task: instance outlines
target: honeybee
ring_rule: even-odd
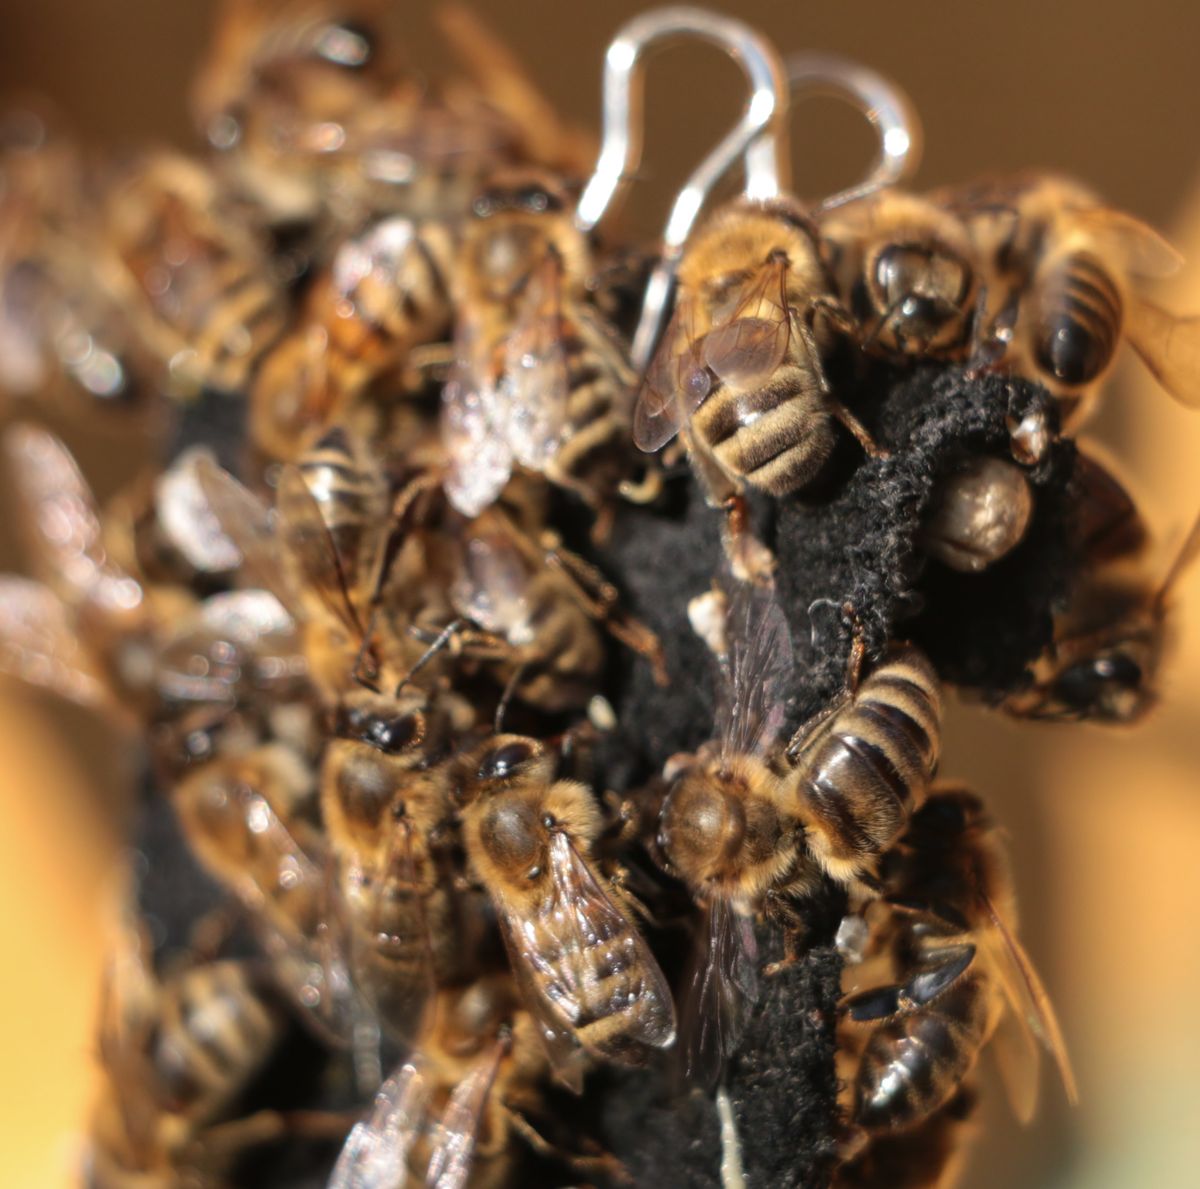
[[[977,329],[977,365],[1012,370],[1041,382],[1058,397],[1067,415],[1079,414],[1110,368],[1123,335],[1162,384],[1175,398],[1190,406],[1200,405],[1200,321],[1168,313],[1137,291],[1140,282],[1167,276],[1179,269],[1180,257],[1158,233],[1132,216],[1105,206],[1093,193],[1070,179],[1044,175],[1026,175],[977,185],[941,197],[943,202],[965,221],[986,272],[987,314]]]
[[[581,1089],[583,1054],[630,1065],[645,1064],[653,1050],[669,1047],[675,1038],[675,1018],[669,987],[625,906],[615,901],[593,864],[589,851],[601,827],[599,810],[588,788],[576,782],[555,779],[556,759],[542,744],[531,738],[501,734],[458,761],[455,796],[460,808],[463,843],[470,868],[494,904],[523,1005],[533,1014],[556,1076],[573,1090]]]
[[[349,984],[349,975],[326,923],[329,908],[324,841],[312,825],[305,829],[305,818],[315,794],[315,776],[305,759],[281,743],[268,743],[242,753],[220,755],[174,782],[170,798],[192,851],[203,867],[246,908],[277,980],[299,1008],[301,1016],[325,1039],[351,1041],[362,1015]]]
[[[496,500],[518,464],[577,494],[587,505],[599,511],[620,487],[632,499],[652,499],[657,490],[652,476],[641,486],[626,484],[633,462],[627,447],[631,414],[629,403],[634,377],[620,342],[586,300],[586,282],[591,265],[586,240],[572,221],[572,206],[561,186],[540,171],[512,171],[497,176],[475,200],[472,219],[465,224],[457,262],[459,320],[455,369],[443,392],[442,427],[449,466],[444,488],[454,507],[472,517]]]
[[[477,899],[455,888],[457,832],[446,769],[439,763],[463,722],[447,699],[433,700],[413,689],[388,698],[363,691],[347,696],[338,708],[333,734],[326,747],[320,781],[322,817],[335,861],[348,961],[356,983],[390,1032],[407,1043],[418,1037],[434,989],[470,974],[482,943],[483,922]]]
[[[821,360],[817,320],[822,317],[852,334],[855,325],[835,299],[821,261],[816,231],[808,218],[791,202],[752,203],[743,199],[718,211],[691,238],[679,263],[675,311],[643,381],[634,410],[634,441],[643,452],[658,451],[682,431],[692,465],[711,505],[728,509],[727,546],[738,577],[765,578],[773,562],[751,538],[745,525],[744,484],[782,498],[810,484],[831,453],[836,439],[831,418],[839,420],[872,456],[879,453],[867,431],[831,392]]]
[[[857,638],[852,650],[849,676],[844,694],[799,729],[785,751],[792,768],[787,777],[788,792],[803,823],[807,853],[828,876],[859,891],[873,892],[877,887],[874,870],[881,855],[901,835],[912,813],[924,800],[940,757],[942,704],[939,679],[928,659],[912,644],[895,645],[861,680],[862,646]]]
[[[96,1189],[161,1189],[189,1183],[213,1183],[245,1148],[285,1136],[289,1128],[283,1117],[268,1110],[242,1118],[227,1118],[239,1095],[268,1060],[283,1037],[283,1017],[251,963],[227,960],[186,967],[160,981],[151,969],[143,941],[125,947],[109,969],[103,996],[99,1049],[103,1086],[93,1108],[85,1182]]]
[[[714,615],[722,617],[707,636],[719,663],[715,740],[694,756],[672,758],[665,774],[673,782],[659,814],[657,842],[670,870],[685,882],[703,908],[704,919],[685,1002],[683,1021],[686,1073],[708,1085],[715,1082],[725,1061],[733,1055],[758,993],[759,972],[753,920],[761,912],[786,920],[789,901],[814,888],[817,874],[804,852],[804,830],[775,762],[794,672],[791,637],[782,611],[771,589],[742,583],[730,597],[720,595]],[[689,609],[695,620],[699,610],[694,603]]]
[[[523,1113],[538,1106],[537,1086],[547,1063],[530,1016],[517,1010],[516,994],[507,975],[495,975],[439,994],[431,1025],[418,1048],[380,1087],[369,1115],[352,1129],[329,1181],[330,1189],[389,1189],[413,1174],[444,1189],[466,1186],[500,1186],[511,1176],[515,1134],[536,1137]]]
[[[381,402],[393,401],[401,388],[400,374],[412,348],[440,337],[449,325],[452,312],[447,280],[452,252],[450,232],[443,224],[395,216],[374,222],[339,244],[326,270],[314,282],[290,331],[267,355],[252,383],[250,429],[256,445],[271,458],[292,459],[313,430],[361,413],[362,400],[376,394]]]
[[[914,816],[908,832],[884,861],[883,884],[897,932],[895,942],[902,982],[850,995],[843,1003],[844,1028],[852,1035],[867,1035],[852,1088],[851,1124],[867,1133],[904,1131],[924,1121],[953,1096],[987,1043],[993,1041],[1014,1109],[1023,1121],[1031,1117],[1036,1100],[1037,1039],[1053,1054],[1070,1100],[1077,1100],[1075,1082],[1059,1026],[1041,981],[1015,935],[1016,914],[1011,879],[997,830],[978,796],[960,789],[935,793]]]
[[[124,304],[145,347],[167,368],[176,387],[184,393],[203,387],[238,393],[246,391],[250,374],[267,349],[284,333],[288,314],[287,297],[262,241],[224,205],[216,179],[201,165],[177,154],[159,153],[142,159],[113,183],[104,199],[102,219],[102,273],[115,296]]]
[[[1033,517],[1034,501],[1029,482],[1019,467],[1003,458],[983,457],[969,460],[938,482],[930,508],[921,531],[921,543],[928,553],[952,569],[969,573],[981,572],[1011,553],[1023,541]]]
[[[1143,575],[1106,567],[1084,575],[1071,596],[1067,611],[1055,624],[1055,637],[1048,655],[1037,662],[1033,684],[1006,699],[1002,707],[1014,717],[1053,721],[1089,721],[1107,724],[1133,724],[1145,716],[1158,700],[1156,681],[1167,643],[1170,597],[1176,585],[1200,555],[1200,518],[1196,519],[1165,576],[1156,583],[1148,583]]]
[[[818,226],[839,297],[857,320],[859,341],[866,350],[887,354],[925,358],[965,358],[970,349],[979,289],[979,272],[967,228],[955,215],[931,200],[889,187],[819,215]]]
[[[325,432],[296,463],[285,466],[278,476],[274,514],[255,494],[208,459],[197,462],[197,478],[220,524],[237,545],[251,579],[273,592],[300,623],[313,682],[331,705],[351,685],[370,642],[373,614],[391,529],[388,484],[379,463],[362,440],[339,426]]]
[[[552,713],[582,706],[595,694],[607,661],[601,625],[632,649],[652,660],[660,684],[666,682],[661,646],[649,629],[617,611],[617,592],[590,565],[554,544],[545,550],[524,536],[507,515],[492,507],[464,528],[460,548],[461,565],[449,593],[451,601],[459,615],[505,641],[499,656],[512,666],[511,690],[529,703]]]

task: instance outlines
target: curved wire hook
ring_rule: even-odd
[[[803,52],[788,56],[785,63],[793,103],[800,99],[820,95],[844,99],[859,108],[878,134],[879,151],[871,171],[863,182],[839,192],[818,204],[814,210],[824,211],[862,197],[912,176],[920,162],[923,140],[920,118],[907,94],[894,82],[863,64],[840,55],[822,52]]]
[[[603,140],[596,167],[577,206],[576,224],[588,232],[600,222],[639,163],[642,151],[643,55],[652,44],[694,36],[717,45],[736,60],[751,82],[751,95],[741,119],[695,169],[674,201],[663,237],[661,256],[648,282],[632,350],[633,363],[640,369],[646,365],[656,342],[668,301],[679,256],[707,195],[728,169],[744,156],[747,196],[760,199],[778,196],[786,180],[788,161],[780,135],[789,100],[782,62],[770,42],[744,22],[697,7],[669,5],[633,18],[620,29],[606,52],[603,88]]]

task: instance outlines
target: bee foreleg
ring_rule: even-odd
[[[634,1184],[631,1175],[623,1164],[614,1154],[597,1152],[593,1154],[568,1152],[543,1136],[523,1115],[502,1103],[501,1108],[512,1128],[533,1151],[544,1157],[564,1162],[579,1172],[599,1173],[602,1178],[613,1180],[621,1184]]]

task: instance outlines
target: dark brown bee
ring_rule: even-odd
[[[966,223],[980,261],[987,293],[986,312],[977,329],[977,364],[1013,370],[1045,385],[1059,398],[1068,416],[1083,411],[1112,365],[1122,339],[1127,339],[1165,388],[1185,405],[1200,404],[1200,319],[1176,317],[1138,293],[1137,282],[1169,275],[1179,268],[1180,256],[1158,233],[1134,217],[1108,207],[1081,184],[1053,175],[1022,175],[935,196]]]
[[[970,1074],[983,1047],[993,1039],[1005,1049],[999,1058],[1014,1109],[1023,1120],[1031,1117],[1036,1100],[1037,1037],[1055,1058],[1071,1102],[1076,1098],[1075,1084],[1059,1027],[1042,983],[1015,935],[1015,905],[1006,856],[981,800],[967,791],[938,791],[914,817],[909,832],[884,860],[882,880],[888,906],[897,917],[896,953],[902,982],[857,993],[843,1003],[845,1026],[853,1036],[869,1029],[852,1089],[851,1123],[869,1133],[903,1131],[922,1122],[947,1102]],[[1011,1021],[1017,1028],[1003,1031],[1000,1026]]]
[[[898,355],[938,358],[965,357],[970,348],[979,281],[972,243],[963,224],[949,211],[925,198],[889,188],[832,209],[819,217],[818,228],[827,246],[830,267],[841,300],[857,319],[859,340],[868,351]]]
[[[1052,650],[1035,665],[1033,684],[1007,698],[1002,707],[1015,717],[1052,721],[1088,721],[1107,724],[1132,724],[1143,718],[1158,701],[1157,679],[1168,641],[1170,600],[1174,588],[1200,555],[1200,518],[1193,525],[1164,578],[1148,583],[1143,573],[1132,573],[1121,567],[1106,566],[1085,574],[1073,593],[1066,613],[1057,620]]]
[[[598,874],[589,851],[601,827],[599,809],[589,789],[577,782],[554,779],[555,757],[541,744],[530,738],[500,735],[459,761],[456,797],[461,806],[463,841],[470,867],[493,901],[523,1004],[534,1016],[558,1077],[573,1089],[581,1086],[580,1052],[625,1064],[644,1064],[652,1050],[669,1046],[675,1038],[675,1018],[670,993],[659,967],[628,912]]]
[[[881,854],[902,834],[914,809],[924,800],[941,751],[941,707],[940,683],[928,659],[912,645],[897,646],[859,682],[857,673],[861,659],[856,646],[846,693],[827,710],[800,729],[786,750],[793,767],[786,781],[804,826],[808,853],[832,878],[849,884],[874,885],[873,871]]]

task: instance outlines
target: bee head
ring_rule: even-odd
[[[1103,651],[1069,666],[1060,673],[1053,684],[1053,694],[1056,701],[1066,708],[1067,717],[1089,719],[1113,723],[1132,722],[1147,710],[1153,701],[1153,693],[1142,664],[1127,652],[1115,648]]]

